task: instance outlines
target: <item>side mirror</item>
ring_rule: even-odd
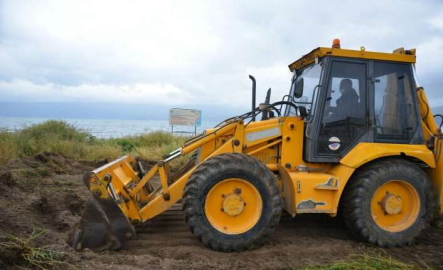
[[[295,87],[294,93],[294,97],[297,98],[298,98],[302,97],[303,93],[304,82],[304,78],[299,78],[301,79],[297,80]]]

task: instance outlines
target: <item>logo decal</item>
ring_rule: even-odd
[[[340,143],[340,139],[336,137],[331,137],[329,140],[329,146],[328,144],[329,149],[335,151],[339,149],[341,145]]]

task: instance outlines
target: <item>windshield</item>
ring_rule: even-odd
[[[301,71],[298,72],[294,71],[291,87],[289,95],[294,103],[298,106],[305,107],[308,113],[310,119],[315,112],[315,103],[313,103],[318,93],[318,89],[316,89],[319,84],[321,72],[322,68],[320,63],[318,63],[307,67]],[[303,96],[299,98],[294,98],[294,90],[296,84],[302,77],[304,81]],[[298,115],[293,107],[287,106],[285,113],[285,115]]]

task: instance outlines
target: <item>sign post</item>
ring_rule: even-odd
[[[174,133],[174,126],[194,126],[194,132],[184,131],[175,131],[175,133],[194,133],[194,137],[197,133],[197,126],[201,126],[201,122],[202,114],[201,110],[192,109],[172,108],[169,112],[169,123],[171,126],[171,132]]]

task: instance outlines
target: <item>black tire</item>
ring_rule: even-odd
[[[192,233],[206,246],[216,251],[233,252],[237,252],[258,247],[268,235],[272,233],[279,222],[282,210],[282,203],[280,194],[276,179],[272,172],[262,163],[253,157],[247,155],[236,153],[229,153],[213,157],[202,163],[192,175],[185,186],[183,200],[183,208],[186,221]],[[247,181],[255,187],[260,194],[263,204],[262,211],[257,223],[249,230],[240,234],[226,234],[221,232],[212,226],[208,221],[205,215],[205,204],[206,196],[213,186],[223,180],[230,178],[238,178]]]
[[[395,159],[389,159],[373,163],[357,171],[345,188],[342,201],[343,217],[346,224],[353,234],[362,240],[381,247],[401,247],[412,243],[425,227],[426,228],[434,218],[437,211],[437,197],[431,181],[423,170],[413,163],[405,160]],[[396,232],[390,232],[380,227],[374,220],[371,213],[371,200],[377,188],[392,180],[401,180],[406,182],[412,186],[418,194],[420,201],[420,211],[414,223],[404,230]]]

